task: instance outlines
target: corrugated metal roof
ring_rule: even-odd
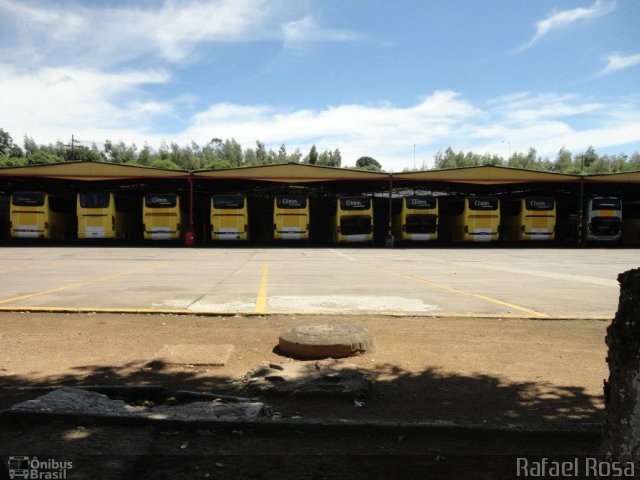
[[[585,176],[585,181],[590,182],[599,182],[622,183],[640,183],[640,171],[630,171],[628,172],[624,172],[605,174],[591,175]]]
[[[389,179],[389,174],[384,173],[342,168],[328,167],[295,163],[287,163],[262,166],[233,168],[229,169],[201,170],[193,172],[193,176],[215,179],[255,180],[288,183],[302,183],[328,181],[350,180],[365,181],[372,180],[383,181]]]
[[[79,180],[110,180],[136,178],[174,178],[185,177],[190,173],[186,170],[176,170],[98,162],[67,162],[62,163],[16,167],[10,167],[0,168],[0,177],[40,177]]]
[[[195,171],[191,175],[204,179],[255,180],[285,183],[302,183],[336,181],[386,181],[390,178],[388,173],[293,163],[271,165]],[[0,177],[18,177],[51,178],[89,181],[146,178],[187,178],[190,174],[188,170],[167,169],[99,162],[68,162],[64,163],[0,168]],[[491,165],[415,172],[397,173],[392,175],[394,181],[407,181],[476,184],[486,185],[549,182],[578,182],[582,176]],[[584,176],[586,182],[629,183],[640,183],[640,171],[625,172]]]
[[[486,165],[478,166],[413,172],[399,173],[393,175],[394,180],[446,182],[490,185],[495,184],[524,183],[549,182],[568,182],[579,181],[580,176],[516,168]]]

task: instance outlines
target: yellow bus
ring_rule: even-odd
[[[622,218],[622,240],[624,244],[640,244],[640,201],[633,201],[623,203]]]
[[[241,240],[245,241],[249,239],[248,230],[248,221],[247,200],[243,195],[235,194],[230,195],[213,195],[211,202],[211,214],[210,218],[211,228],[211,240]]]
[[[396,200],[394,207],[393,224],[395,239],[399,241],[429,241],[438,239],[438,202],[436,197],[432,196],[408,196]]]
[[[554,199],[549,197],[525,197],[512,199],[501,200],[501,215],[500,226],[503,240],[508,241],[549,240],[555,240],[556,224],[556,203]]]
[[[143,226],[144,240],[178,240],[182,238],[185,225],[184,222],[184,213],[181,207],[181,200],[178,194],[168,193],[144,194],[142,205]]]
[[[58,240],[72,240],[75,229],[75,215],[73,198],[40,192],[16,192],[11,195],[10,208],[10,233],[12,238],[38,238]]]
[[[498,240],[500,227],[500,201],[495,197],[445,197],[439,201],[439,234],[441,239],[455,242],[462,241],[484,242]]]
[[[273,238],[276,240],[305,240],[309,239],[309,232],[310,216],[308,199],[306,196],[294,195],[282,195],[274,197],[273,226]]]
[[[367,197],[360,196],[356,197],[341,197],[336,200],[336,212],[333,218],[333,239],[334,243],[356,242],[373,242],[373,229],[374,225],[373,214],[372,197]]]
[[[135,208],[131,199],[106,191],[89,191],[78,193],[77,198],[77,220],[78,228],[77,233],[79,239],[133,239],[137,230]]]

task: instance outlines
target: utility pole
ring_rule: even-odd
[[[416,170],[416,144],[413,144],[413,156],[414,170]]]
[[[74,161],[75,159],[75,143],[79,143],[79,141],[75,140],[73,133],[70,145],[66,145],[67,147],[71,147],[71,161]]]

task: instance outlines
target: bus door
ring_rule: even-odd
[[[274,239],[295,240],[305,240],[309,238],[309,208],[307,196],[277,196],[274,200]]]
[[[248,240],[248,219],[246,199],[243,195],[213,195],[211,203],[211,240]]]

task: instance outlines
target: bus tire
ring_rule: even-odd
[[[307,359],[340,358],[359,355],[374,350],[373,336],[363,327],[359,325],[343,324],[308,324],[294,327],[280,335],[278,349],[280,353],[294,358]]]

